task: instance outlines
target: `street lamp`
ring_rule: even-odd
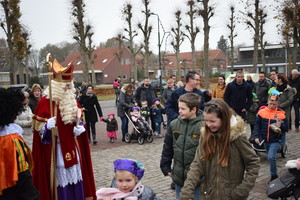
[[[158,54],[160,75],[160,93],[162,96],[162,70],[161,53],[161,45],[163,41],[166,34],[170,32],[166,32],[161,22],[158,14],[154,13],[150,13],[150,15],[154,15],[157,16],[157,20],[158,32]],[[162,39],[160,37],[160,24],[163,30],[163,34],[164,32]]]

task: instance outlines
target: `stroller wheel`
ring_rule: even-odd
[[[145,139],[143,136],[139,136],[137,140],[138,140],[138,144],[142,145],[144,143]]]
[[[131,141],[131,135],[127,133],[126,135],[125,133],[125,141],[126,143],[130,143]]]
[[[283,144],[281,148],[281,151],[280,151],[282,158],[286,158],[288,153],[287,145],[285,144]]]
[[[149,143],[153,142],[153,138],[150,134],[148,137],[147,135],[147,139],[146,137],[148,143]]]

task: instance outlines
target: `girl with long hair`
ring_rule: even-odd
[[[257,178],[260,165],[259,158],[255,153],[250,144],[246,136],[243,132],[244,128],[244,123],[242,119],[221,99],[213,99],[206,104],[204,111],[205,126],[201,131],[201,135],[198,148],[193,162],[192,163],[183,187],[181,193],[180,199],[193,199],[195,187],[200,179],[203,179],[201,186],[201,199],[223,199],[221,200],[237,199],[242,200],[247,198],[250,191],[253,187]]]

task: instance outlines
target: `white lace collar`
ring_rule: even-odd
[[[23,130],[20,126],[14,123],[10,123],[9,125],[2,127],[0,127],[0,136],[4,136],[15,133],[21,135],[22,137]]]

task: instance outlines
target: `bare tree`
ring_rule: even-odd
[[[149,19],[151,15],[151,10],[149,9],[149,5],[151,1],[152,0],[142,0],[144,6],[144,10],[142,10],[142,12],[145,16],[145,20],[143,25],[140,23],[138,23],[138,28],[142,31],[144,39],[143,46],[144,52],[141,52],[144,58],[144,76],[147,77],[148,77],[149,73],[149,61],[150,55],[153,53],[150,51],[149,44],[150,36],[152,31],[152,27],[149,22]]]
[[[6,36],[6,39],[8,47],[10,54],[9,64],[10,68],[10,84],[16,84],[15,77],[16,72],[15,74],[16,69],[15,68],[17,56],[17,53],[21,53],[20,48],[16,48],[18,44],[20,44],[24,42],[20,39],[21,37],[21,31],[22,27],[20,23],[20,19],[21,15],[20,8],[19,3],[20,5],[20,0],[4,0],[0,2],[3,8],[4,12],[4,19],[2,19],[0,24]]]
[[[175,14],[176,22],[176,26],[171,28],[171,31],[174,35],[174,39],[171,43],[175,51],[177,63],[177,79],[180,80],[181,80],[181,64],[179,55],[180,51],[180,47],[184,39],[183,36],[183,32],[181,31],[182,25],[181,20],[182,20],[181,16],[181,12],[182,11],[178,10],[173,14]]]
[[[231,70],[231,74],[233,74],[234,60],[234,38],[238,36],[237,35],[235,31],[236,25],[235,7],[236,6],[231,5],[230,8],[230,16],[229,20],[230,20],[229,24],[227,24],[227,28],[228,28],[230,32],[229,36],[230,44],[230,58]]]
[[[189,19],[189,25],[188,23],[185,27],[188,32],[188,34],[185,34],[184,32],[184,36],[187,37],[191,44],[192,58],[192,69],[195,70],[196,68],[196,56],[195,43],[197,35],[200,31],[200,29],[199,27],[195,25],[195,21],[196,17],[198,10],[197,12],[196,4],[195,0],[188,0],[187,3],[187,5],[189,8],[188,12],[186,14],[188,15]]]
[[[266,47],[267,43],[268,42],[264,41],[265,30],[264,32],[264,24],[266,23],[266,19],[267,15],[265,12],[265,8],[261,8],[259,12],[259,35],[260,39],[259,40],[259,44],[261,48],[260,54],[261,52],[262,69],[265,73],[267,73],[266,62],[265,49],[265,45]]]
[[[257,71],[258,55],[258,50],[261,37],[260,36],[260,26],[261,20],[260,16],[264,18],[264,14],[262,14],[263,11],[261,7],[261,3],[260,0],[255,0],[253,3],[253,0],[240,0],[243,4],[244,2],[246,12],[241,12],[244,16],[245,17],[244,19],[247,26],[249,30],[253,30],[254,33],[253,38],[254,42],[253,61],[253,68],[255,73]],[[254,10],[253,8],[254,6]]]
[[[83,69],[84,79],[86,82],[90,82],[89,79],[89,70],[88,65],[93,63],[92,53],[94,49],[93,45],[92,44],[92,37],[93,35],[92,26],[84,21],[84,14],[85,10],[84,9],[85,5],[83,1],[84,0],[73,0],[72,3],[73,7],[72,16],[76,19],[73,23],[73,28],[74,34],[73,38],[77,41],[80,46],[80,50],[82,59],[82,63]],[[96,83],[94,70],[92,68],[92,84],[95,85]]]
[[[35,49],[33,49],[29,55],[28,58],[28,67],[32,69],[33,69],[34,73],[34,75],[38,77],[40,73],[40,68],[39,57],[40,51]]]
[[[120,74],[121,82],[123,82],[123,71],[122,67],[123,51],[123,39],[122,41],[123,36],[121,34],[117,34],[119,35],[115,38],[118,43],[118,51],[114,54],[117,56],[120,66]]]
[[[208,88],[209,84],[209,77],[211,70],[208,62],[209,40],[209,36],[210,28],[209,21],[214,14],[214,6],[210,3],[213,1],[209,0],[198,0],[196,1],[200,2],[200,7],[198,13],[202,18],[203,19],[204,27],[203,26],[204,34],[204,51],[203,56],[205,80],[205,88]]]
[[[128,3],[125,3],[122,10],[122,14],[127,24],[126,23],[127,27],[123,29],[127,34],[129,36],[123,36],[123,40],[124,38],[129,43],[127,47],[129,49],[131,56],[131,60],[132,60],[130,69],[131,68],[130,72],[132,73],[133,70],[133,75],[131,75],[132,78],[133,76],[135,80],[138,80],[138,75],[136,61],[136,56],[140,51],[142,47],[140,47],[137,49],[135,48],[134,43],[134,39],[138,34],[136,30],[134,30],[132,23],[132,19],[133,15],[132,10],[132,4]]]
[[[290,61],[287,70],[289,74],[292,69],[297,67],[296,64],[297,58],[298,48],[300,44],[300,5],[298,0],[287,0],[282,2],[278,8],[280,14],[281,13],[282,14],[277,17],[283,22],[281,26],[279,26],[280,31],[286,42],[286,46],[287,50],[292,49],[292,55],[288,55]],[[290,46],[290,43],[293,43],[293,47]],[[291,51],[287,51],[288,53]]]

